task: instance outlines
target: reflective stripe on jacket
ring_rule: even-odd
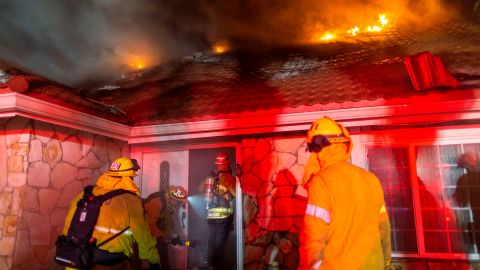
[[[230,172],[220,172],[219,175],[217,192],[214,195],[213,202],[210,203],[207,213],[207,220],[218,219],[224,219],[232,215],[234,211],[233,206],[233,202],[235,194],[235,179]]]
[[[151,234],[147,223],[144,217],[144,211],[140,197],[130,194],[122,194],[104,202],[101,208],[98,220],[93,233],[93,238],[97,239],[97,244],[102,242],[118,232],[129,226],[131,227],[119,236],[110,241],[100,248],[110,252],[121,252],[130,258],[134,253],[133,247],[135,242],[138,244],[139,254],[139,258],[147,260],[151,263],[159,263],[160,259],[156,247],[156,240]],[[97,181],[96,185],[93,190],[93,195],[102,195],[114,189],[125,189],[139,194],[139,189],[129,177],[116,178],[111,176],[103,175]],[[63,234],[66,235],[72,218],[76,208],[77,201],[83,196],[83,191],[75,197],[72,202],[64,224]]]
[[[347,162],[349,155],[344,144],[333,144],[323,149],[318,155],[318,163],[319,171],[314,173],[306,185],[308,193],[308,202],[304,218],[304,224],[300,232],[300,264],[299,269],[354,269],[371,270],[382,269],[390,264],[390,226],[384,203],[383,191],[379,181],[375,175],[365,170]]]
[[[207,219],[223,219],[233,214],[233,208],[225,207],[217,207],[209,209],[208,210],[207,215]]]

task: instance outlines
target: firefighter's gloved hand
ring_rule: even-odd
[[[161,270],[160,264],[156,263],[158,264],[150,264],[149,266],[149,270]]]

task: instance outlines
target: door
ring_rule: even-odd
[[[206,206],[204,200],[204,195],[201,191],[201,186],[205,178],[215,170],[214,162],[218,153],[223,152],[229,154],[230,160],[230,167],[235,174],[235,147],[223,147],[221,148],[193,149],[189,151],[188,163],[189,165],[189,174],[188,189],[189,193],[188,216],[188,237],[192,244],[188,252],[188,269],[200,269],[208,266],[207,260],[208,254],[208,241],[209,229],[206,218]],[[232,229],[228,235],[224,252],[224,259],[225,269],[236,269],[237,254],[236,237],[235,229]],[[236,213],[233,218],[236,218]]]

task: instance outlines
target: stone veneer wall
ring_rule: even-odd
[[[299,195],[305,195],[304,190],[299,187],[304,169],[304,165],[309,155],[305,150],[305,138],[298,138],[269,137],[269,138],[246,139],[242,141],[242,166],[243,170],[242,183],[244,215],[244,262],[246,270],[259,269],[266,269],[273,261],[279,264],[282,269],[297,269],[298,263],[298,232],[305,211],[306,203],[305,198]]]
[[[129,147],[127,143],[107,137],[20,117],[15,117],[10,119],[0,121],[0,269],[64,269],[53,262],[55,248],[54,243],[63,226],[64,220],[72,198],[87,185],[94,183],[97,178],[108,166],[112,160],[122,155],[129,156]]]

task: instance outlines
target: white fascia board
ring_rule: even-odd
[[[178,140],[271,133],[307,130],[312,122],[324,115],[328,115],[348,127],[384,125],[401,125],[421,123],[432,123],[459,120],[480,119],[480,99],[432,102],[427,104],[418,103],[412,104],[375,106],[296,113],[265,114],[256,116],[247,116],[228,119],[211,120],[147,126],[131,127],[117,123],[23,95],[15,93],[0,94],[0,118],[5,118],[17,115],[77,129],[126,141],[131,144],[172,141]]]
[[[469,99],[471,100],[442,101],[425,104],[421,103],[396,105],[375,106],[367,107],[330,110],[311,112],[253,116],[225,119],[168,124],[134,127],[133,126],[129,141],[130,144],[190,139],[224,136],[232,136],[265,133],[271,133],[293,131],[306,131],[313,121],[325,115],[333,118],[348,127],[356,126],[397,125],[428,123],[435,123],[458,120],[480,119],[480,99]]]
[[[0,94],[0,118],[12,117],[17,115],[20,116],[76,129],[118,139],[124,141],[128,141],[131,127],[95,116],[67,108],[17,93]]]

